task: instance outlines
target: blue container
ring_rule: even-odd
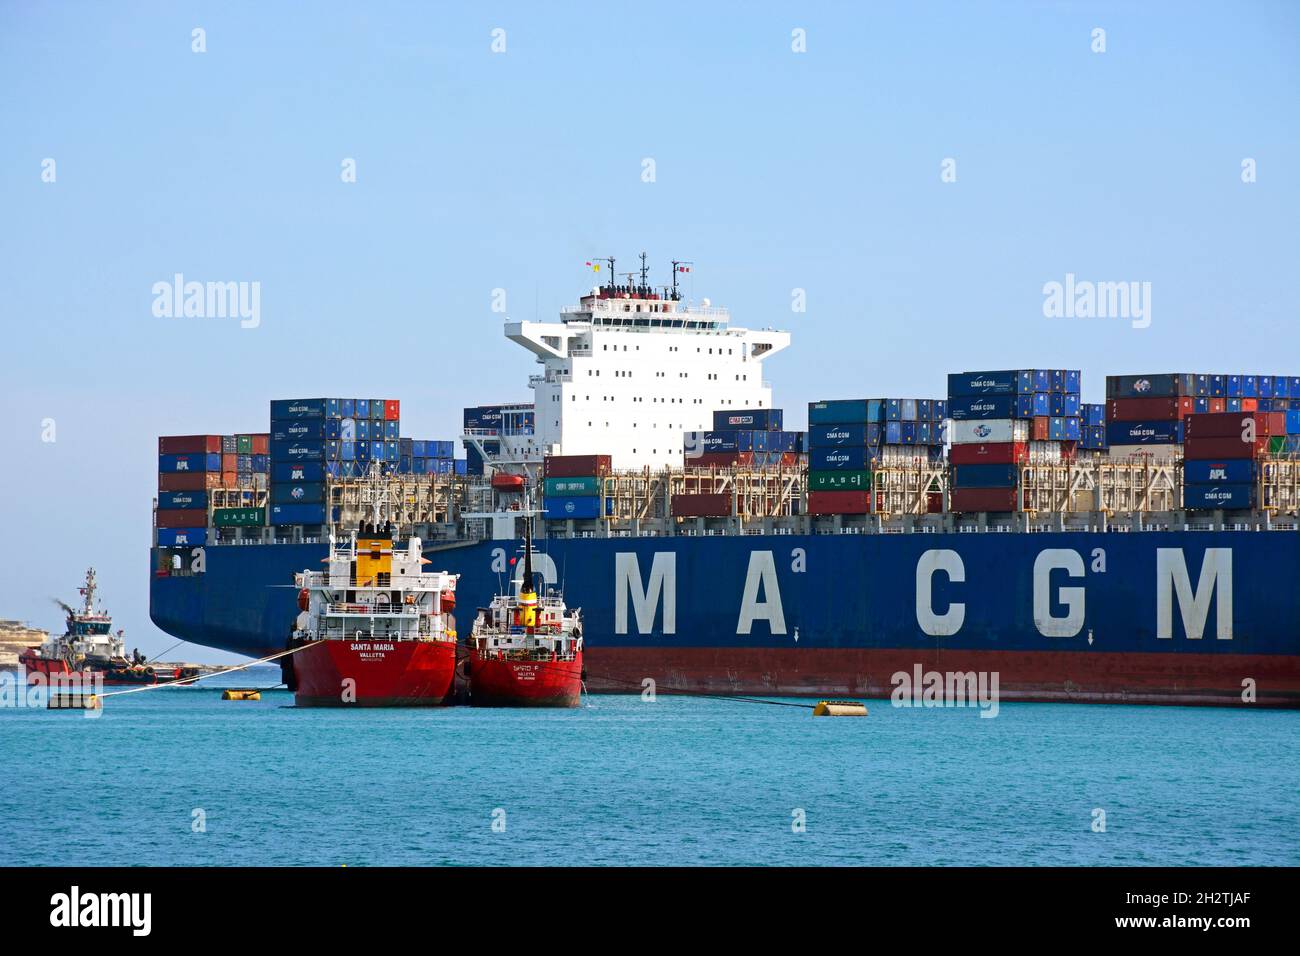
[[[398,463],[400,456],[400,451],[397,439],[383,442],[383,460],[392,463]]]
[[[1209,412],[1209,397],[1197,397],[1193,399],[1193,412],[1197,414],[1205,414]]]
[[[1255,487],[1253,483],[1246,484],[1218,484],[1184,485],[1184,507],[1190,510],[1235,509],[1248,509],[1254,506],[1255,496]]]
[[[440,440],[432,441],[426,441],[427,457],[434,458],[454,458],[454,454],[455,450],[453,441]]]
[[[158,509],[193,509],[205,512],[208,504],[208,495],[206,491],[175,491],[171,492],[159,492],[158,499]],[[198,522],[206,525],[206,517]]]
[[[269,469],[269,455],[265,454],[257,454],[252,456],[252,469],[254,473],[266,473]]]
[[[465,429],[499,430],[502,426],[504,414],[501,406],[480,406],[464,408],[463,425]]]
[[[871,450],[865,447],[854,447],[844,446],[829,448],[813,448],[810,453],[810,461],[809,466],[811,470],[868,470],[873,457]]]
[[[355,399],[339,399],[339,409],[340,417],[346,419],[355,418],[356,413],[355,409],[356,405]]]
[[[1287,435],[1291,435],[1300,434],[1300,409],[1290,409],[1285,412],[1285,429]]]
[[[1240,377],[1241,383],[1241,397],[1250,398],[1258,398],[1258,394],[1256,377],[1252,375],[1244,375]]]
[[[413,457],[426,457],[426,442],[423,440],[411,440],[411,453]]]
[[[270,402],[270,420],[275,421],[297,418],[326,418],[327,399],[294,399],[292,400],[274,400]]]
[[[326,485],[321,482],[298,482],[294,483],[272,483],[270,490],[270,498],[273,504],[299,504],[320,503],[326,501]]]
[[[291,442],[297,440],[322,441],[326,439],[326,419],[290,419],[281,421],[272,421],[270,428],[270,442]]]
[[[1080,441],[1082,437],[1082,429],[1081,420],[1076,417],[1066,417],[1064,420],[1064,432],[1066,441]]]
[[[384,420],[383,425],[383,436],[386,441],[398,441],[400,436],[399,425],[399,420]]]
[[[829,424],[865,422],[871,420],[868,415],[868,401],[864,399],[854,399],[850,400],[834,400],[809,403],[809,424]]]
[[[580,519],[592,519],[600,517],[602,502],[610,500],[597,496],[585,496],[581,497],[565,497],[547,498],[545,502],[545,517],[549,520]]]
[[[1238,375],[1228,375],[1226,378],[1226,387],[1225,389],[1226,397],[1233,398],[1238,398],[1242,397],[1242,388],[1243,390],[1242,376]]]
[[[934,423],[926,421],[916,423],[917,444],[925,445],[929,445],[933,443],[933,435]]]
[[[1288,377],[1288,396],[1292,398],[1300,398],[1300,376],[1293,377]]]
[[[953,488],[1011,488],[1017,486],[1019,478],[1019,466],[1012,464],[965,464],[952,466]]]
[[[905,420],[899,423],[899,444],[908,445],[914,445],[918,443],[918,439],[917,422]]]
[[[221,455],[217,453],[194,453],[192,454],[164,454],[159,456],[159,471],[166,473],[221,472]]]
[[[206,544],[207,532],[206,526],[186,529],[157,529],[158,544],[161,547],[202,546]]]
[[[707,431],[687,433],[687,443],[694,442],[693,449],[706,453],[719,452],[732,452],[739,451],[739,440],[738,433],[733,431]]]
[[[324,438],[336,440],[341,439],[342,420],[335,418],[329,418],[325,420]]]
[[[466,459],[454,459],[454,473],[458,475],[467,475],[467,463]]]
[[[1031,393],[1036,389],[1036,373],[1032,370],[1007,370],[952,373],[948,374],[948,395],[950,403],[953,398],[981,395]],[[1041,390],[1047,391],[1048,382],[1043,378]]]
[[[270,457],[272,461],[325,460],[325,443],[321,441],[293,440],[291,441],[271,441],[270,446]]]
[[[1109,422],[1106,427],[1106,438],[1108,447],[1124,445],[1147,444],[1183,444],[1183,422],[1147,421],[1145,422]]]
[[[372,431],[370,419],[356,419],[354,422],[354,440],[359,441],[369,441],[372,437]]]
[[[318,525],[326,523],[326,506],[322,504],[271,504],[270,509],[270,525]]]
[[[1256,377],[1256,381],[1258,397],[1263,398],[1274,398],[1273,377],[1269,375],[1261,375]]]
[[[355,417],[359,419],[368,419],[371,417],[370,408],[370,399],[355,399]]]
[[[897,401],[900,407],[900,411],[899,420],[906,422],[913,422],[919,419],[919,408],[918,401],[914,399],[902,399]]]
[[[1078,417],[1080,413],[1080,403],[1078,394],[1062,392],[1064,393],[1053,393],[1050,398],[1050,415],[1062,417]]]
[[[1090,450],[1103,450],[1107,447],[1106,442],[1106,430],[1104,425],[1085,425],[1082,429],[1080,442],[1083,448]]]
[[[1081,415],[1084,426],[1097,426],[1105,424],[1105,404],[1088,403],[1081,406]]]
[[[949,400],[950,417],[956,421],[990,419],[1031,418],[1037,415],[1047,415],[1049,408],[1049,398],[1046,392],[1015,395],[991,394],[987,395],[955,397]]]
[[[1184,482],[1188,484],[1239,484],[1252,482],[1255,477],[1255,462],[1251,459],[1226,459],[1221,461],[1205,460],[1188,460],[1184,462]]]
[[[430,458],[426,459],[429,474],[451,474],[454,463],[452,459],[440,458]]]
[[[933,420],[933,400],[921,399],[916,401],[916,419],[919,421],[928,422]]]
[[[781,409],[742,409],[738,410],[714,410],[713,415],[713,431],[733,430],[781,430],[783,426],[783,413]]]
[[[1226,382],[1227,376],[1223,375],[1210,375],[1210,397],[1226,397]]]
[[[326,471],[325,464],[320,461],[305,460],[297,462],[281,462],[273,463],[271,467],[271,482],[315,482],[323,480]]]

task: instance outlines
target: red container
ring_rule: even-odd
[[[181,472],[179,473],[159,473],[158,491],[196,491],[220,488],[220,474],[215,472]]]
[[[570,456],[547,456],[544,465],[545,477],[558,477],[562,478],[573,477],[601,476],[609,473],[611,469],[611,455],[572,455]]]
[[[1059,443],[1061,456],[1062,460],[1071,461],[1077,458],[1079,443],[1078,441],[1062,441]]]
[[[1208,398],[1208,411],[1211,413],[1223,413],[1227,411],[1225,398]]]
[[[707,517],[730,516],[732,512],[732,493],[677,494],[671,497],[672,515],[680,517]]]
[[[398,420],[400,417],[400,404],[399,400],[386,400],[384,403],[384,416],[385,420]]]
[[[194,435],[190,436],[159,436],[158,445],[159,454],[189,454],[220,453],[222,449],[222,435]]]
[[[1194,438],[1188,437],[1184,444],[1184,456],[1186,460],[1225,459],[1242,459],[1264,457],[1268,449],[1268,437],[1259,438],[1252,442],[1242,441],[1240,437],[1204,437]]]
[[[998,442],[1000,443],[958,444],[951,446],[949,453],[949,463],[956,465],[983,464],[1023,464],[1029,460],[1029,446],[1027,442]]]
[[[1258,408],[1258,400],[1255,398],[1241,398],[1241,412],[1255,412]]]
[[[1207,413],[1187,415],[1185,419],[1185,438],[1233,437],[1238,439],[1253,425],[1255,438],[1285,434],[1286,416],[1284,412],[1242,412],[1217,414]]]
[[[865,514],[870,512],[870,493],[865,491],[815,491],[808,494],[808,510],[810,514]]]
[[[1019,510],[1018,489],[1001,489],[981,488],[979,489],[952,489],[950,493],[950,510],[956,512],[1013,512]]]
[[[227,489],[234,489],[239,487],[239,477],[237,471],[223,471],[221,475],[221,487]]]
[[[257,455],[265,455],[269,454],[269,434],[252,434],[252,454]]]
[[[684,464],[689,468],[729,467],[749,467],[753,466],[754,452],[711,452],[686,458]]]
[[[1050,417],[1037,416],[1032,419],[1031,428],[1031,440],[1038,441],[1045,441],[1050,440]]]
[[[159,509],[155,511],[157,528],[186,528],[205,527],[207,523],[207,514],[205,509]]]
[[[1106,403],[1106,422],[1145,421],[1176,421],[1193,412],[1195,399],[1191,397],[1155,397],[1143,398],[1112,399]]]
[[[222,454],[221,465],[222,472],[236,472],[238,455],[230,453]]]
[[[933,514],[942,513],[943,508],[942,495],[940,492],[928,492],[926,496],[926,507],[927,513]]]

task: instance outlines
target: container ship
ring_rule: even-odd
[[[643,255],[641,269],[619,285],[612,259],[594,263],[609,277],[552,321],[506,321],[505,337],[532,354],[532,402],[465,408],[459,443],[405,438],[397,399],[272,399],[267,433],[160,438],[160,482],[150,561],[152,620],[177,638],[254,657],[282,651],[298,611],[285,581],[320,562],[384,500],[383,520],[419,539],[430,566],[455,575],[461,608],[486,608],[506,588],[520,589],[524,502],[542,502],[533,556],[539,580],[582,608],[586,686],[595,692],[679,691],[753,695],[890,696],[897,674],[997,672],[1002,700],[1300,706],[1300,460],[1300,376],[1221,373],[1122,374],[1106,378],[1106,403],[1084,404],[1077,370],[1029,368],[953,372],[944,394],[923,398],[833,397],[809,404],[806,430],[788,430],[764,374],[768,363],[791,344],[788,332],[733,326],[726,309],[683,299],[677,277],[690,265],[674,261],[671,286],[650,287]]]

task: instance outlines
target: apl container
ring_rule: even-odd
[[[201,453],[199,454],[163,454],[159,456],[159,472],[166,473],[221,472],[221,455],[216,453]]]
[[[1184,465],[1184,482],[1192,484],[1239,484],[1252,482],[1256,475],[1256,462],[1252,459],[1241,458],[1216,460],[1211,459],[1195,460],[1185,460]]]
[[[159,547],[165,547],[202,546],[206,544],[207,534],[207,527],[197,528],[159,528],[157,532]]]

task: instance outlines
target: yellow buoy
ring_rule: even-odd
[[[239,689],[231,688],[223,691],[222,700],[235,701],[260,701],[261,697],[260,691],[253,689]]]
[[[813,711],[813,716],[867,716],[868,712],[865,704],[858,701],[848,700],[823,700],[818,702]]]

